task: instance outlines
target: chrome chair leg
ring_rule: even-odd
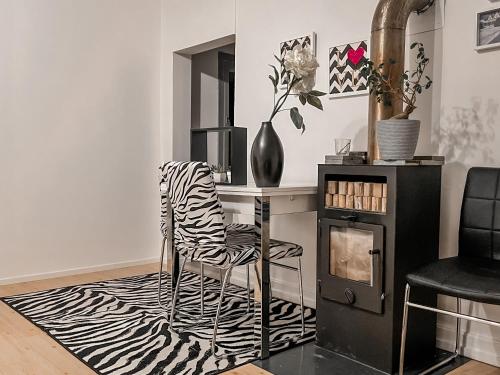
[[[404,369],[404,365],[405,349],[407,329],[408,311],[408,303],[410,295],[410,285],[406,284],[404,303],[403,317],[402,328],[401,341],[400,354],[399,371],[399,375],[403,375]]]
[[[204,316],[204,265],[201,261],[200,263],[200,318],[203,318]]]
[[[461,320],[457,315],[456,328],[456,333],[455,348],[454,353],[438,363],[420,373],[419,375],[423,375],[428,374],[433,372],[437,369],[450,362],[459,356],[461,329]],[[457,297],[457,314],[461,314],[461,300]]]
[[[250,289],[250,271],[249,264],[247,264],[246,267],[246,275],[247,293],[247,313],[251,312],[250,311],[251,300]]]
[[[460,352],[461,330],[461,319],[457,317],[456,326],[456,335],[455,348],[455,352],[458,356]],[[461,315],[461,299],[457,297],[457,313]]]
[[[172,303],[170,321],[170,329],[173,330],[173,324],[175,315],[175,311],[177,300],[179,289],[181,283],[182,273],[184,269],[187,259],[187,257],[184,257],[179,270],[179,274],[177,282],[175,288],[174,294],[172,298]]]
[[[301,320],[301,336],[304,336],[305,332],[305,327],[304,306],[303,288],[302,279],[302,273],[301,260],[301,256],[297,257],[298,261],[298,270],[297,268],[299,283],[299,296],[300,300]]]
[[[167,308],[162,304],[161,299],[162,276],[163,270],[163,264],[165,248],[167,238],[168,237],[164,236],[162,242],[161,252],[159,269],[158,276],[158,303],[160,307]]]
[[[211,349],[213,354],[216,358],[222,358],[216,354],[216,349],[217,331],[220,317],[221,309],[223,301],[225,289],[231,272],[232,267],[227,270],[226,271],[223,282],[221,288],[220,296],[217,308],[215,320],[214,325],[213,336],[211,345]]]
[[[419,375],[424,375],[429,374],[458,357],[460,352],[461,326],[461,318],[458,316],[461,315],[461,300],[457,297],[457,314],[454,314],[457,320],[456,325],[456,336],[454,353],[438,363],[419,373]],[[408,283],[406,286],[405,295],[403,315],[402,336],[401,341],[401,345],[399,369],[399,375],[404,375],[404,363],[405,349],[407,330],[408,313],[410,294],[410,287]],[[431,308],[426,308],[426,310],[438,312],[444,312]],[[411,304],[413,306],[422,308],[422,306]]]

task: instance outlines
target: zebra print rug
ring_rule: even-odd
[[[196,274],[186,272],[182,279],[179,308],[188,315],[177,318],[177,325],[186,327],[179,333],[170,333],[164,310],[157,303],[157,274],[136,276],[7,297],[1,299],[8,305],[44,331],[98,374],[124,375],[129,374],[217,374],[255,359],[256,352],[218,360],[211,354],[210,347],[213,326],[210,320],[189,328],[200,311],[199,294],[200,277]],[[246,298],[226,296],[222,311],[224,319],[219,326],[218,342],[222,350],[234,350],[253,347],[254,323],[252,309],[248,314]],[[300,308],[295,304],[274,298],[271,307],[271,343],[294,337],[300,333]],[[294,339],[274,348],[274,352],[314,339],[315,332],[315,313],[313,309],[305,308],[306,335],[298,341]],[[205,291],[206,315],[214,317],[220,283],[213,279],[205,278],[205,289],[214,288]],[[230,284],[227,291],[241,294],[245,289]],[[169,288],[165,286],[162,298],[166,302],[170,300]]]

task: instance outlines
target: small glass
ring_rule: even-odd
[[[336,155],[348,155],[350,151],[351,143],[351,139],[335,139],[335,149]]]

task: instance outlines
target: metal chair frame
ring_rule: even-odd
[[[275,262],[270,262],[271,265],[279,267],[297,272],[299,284],[299,298],[301,317],[301,332],[300,337],[304,336],[305,332],[305,325],[304,308],[303,287],[302,276],[301,255],[297,257],[297,267],[295,267]],[[272,300],[272,293],[269,298]],[[270,285],[270,293],[272,289]]]
[[[164,236],[162,242],[160,260],[159,270],[158,275],[158,295],[157,297],[159,306],[168,311],[169,307],[165,305],[161,302],[162,286],[162,282],[161,277],[163,273],[163,266],[165,251],[166,242],[168,237]],[[204,268],[205,264],[202,262],[200,262],[200,315],[198,315],[196,320],[199,321],[203,320],[205,317],[205,302],[204,300],[205,290],[216,290],[212,288],[205,289],[204,282]],[[249,271],[249,267],[247,264],[247,291],[246,295],[247,301],[247,314],[250,310],[251,301],[250,286]],[[226,294],[238,297],[245,298],[243,295],[235,293],[229,293]],[[179,310],[175,311],[180,315],[188,316],[192,317],[192,315],[186,314]],[[172,252],[175,259],[176,254],[176,251]],[[222,280],[222,272],[221,274],[221,282]],[[167,314],[167,318],[170,319],[170,318]],[[179,280],[180,278],[180,272],[179,274]],[[171,286],[172,289],[172,283]]]
[[[456,328],[455,350],[452,355],[449,356],[438,363],[420,373],[419,375],[423,375],[428,374],[452,361],[460,355],[461,319],[486,324],[491,326],[500,327],[500,322],[490,320],[469,315],[462,314],[461,309],[461,299],[457,297],[457,312],[440,309],[410,302],[410,285],[406,284],[403,315],[403,321],[401,339],[401,344],[399,368],[399,375],[404,375],[404,366],[405,348],[407,329],[408,315],[409,307],[430,311],[454,317],[457,319]]]

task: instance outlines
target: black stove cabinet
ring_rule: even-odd
[[[419,267],[438,259],[439,251],[440,201],[441,195],[441,166],[377,166],[367,165],[353,166],[319,165],[318,178],[318,232],[317,275],[317,345],[338,353],[388,374],[397,372],[399,360],[406,274]],[[365,284],[332,275],[330,267],[331,245],[331,229],[345,227],[373,233],[373,247],[370,251],[371,261],[371,281]],[[387,184],[386,213],[325,207],[325,197],[329,181],[358,181]],[[422,364],[432,359],[435,354],[436,315],[428,311],[412,310],[409,322],[406,353],[414,356],[406,358],[408,364],[415,363]],[[433,292],[415,290],[411,297],[428,306],[435,306],[437,297]]]

